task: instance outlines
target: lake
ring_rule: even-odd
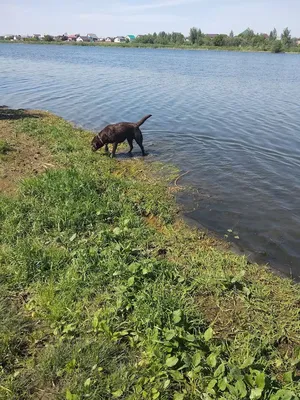
[[[180,194],[180,200],[185,205],[187,217],[235,243],[254,260],[270,263],[278,270],[299,280],[300,273],[300,55],[176,50],[9,44],[0,44],[0,104],[15,108],[32,108],[49,110],[85,128],[98,131],[107,124],[122,121],[136,121],[149,112],[154,116],[142,126],[145,147],[152,159],[174,163],[184,172],[189,172],[178,183],[193,186],[193,194]],[[139,155],[139,147],[135,145],[135,155]]]

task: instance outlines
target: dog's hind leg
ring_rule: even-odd
[[[116,150],[118,145],[119,144],[115,142],[114,144],[113,142],[113,147],[111,155],[112,158],[115,157]]]
[[[133,148],[133,139],[132,138],[128,138],[127,140],[130,147],[129,151],[127,152],[130,153],[131,153]]]
[[[134,134],[135,132],[135,139],[137,143],[141,149],[143,156],[147,155],[146,154],[143,146],[143,138],[142,133],[139,128],[136,128]]]

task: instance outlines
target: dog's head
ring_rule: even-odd
[[[92,151],[96,151],[102,147],[103,147],[104,143],[103,142],[99,136],[100,135],[95,135],[95,137],[93,139],[91,143]]]

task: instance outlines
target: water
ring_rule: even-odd
[[[58,114],[86,128],[97,131],[109,123],[124,121],[136,121],[149,112],[154,115],[143,127],[145,146],[153,158],[177,164],[183,172],[189,171],[180,182],[195,187],[195,193],[192,198],[187,195],[181,196],[189,217],[221,235],[227,235],[256,260],[270,263],[286,274],[292,272],[295,279],[300,277],[300,93],[300,55],[196,51],[189,51],[88,47],[50,46],[0,44],[0,104],[15,107],[45,109]],[[136,155],[140,150],[135,146]]]

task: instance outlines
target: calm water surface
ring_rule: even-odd
[[[255,259],[269,262],[278,269],[288,274],[292,271],[295,278],[300,275],[300,56],[247,53],[80,47],[0,44],[0,104],[15,107],[45,109],[58,114],[86,128],[97,131],[109,123],[123,121],[136,121],[149,112],[154,115],[143,127],[145,146],[152,158],[177,164],[184,171],[191,171],[180,181],[197,189],[193,198],[186,196],[182,198],[187,208],[189,217],[221,235],[227,234]]]

